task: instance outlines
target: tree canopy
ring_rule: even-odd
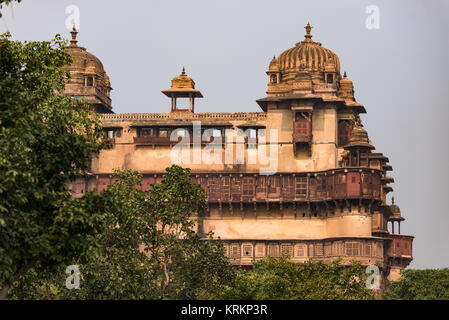
[[[65,210],[73,204],[67,185],[68,181],[87,172],[92,158],[109,145],[99,139],[103,131],[98,117],[92,112],[89,105],[75,102],[72,98],[62,95],[65,83],[70,75],[60,67],[71,63],[73,59],[61,49],[67,44],[57,35],[52,41],[36,42],[11,41],[8,33],[0,36],[0,267],[0,298],[6,296],[10,284],[16,280],[36,264],[50,267],[69,260],[83,250],[89,239],[101,225],[102,213],[87,216],[80,210]]]
[[[383,299],[402,300],[449,300],[449,268],[445,268],[443,269],[429,269],[419,270],[409,269],[402,271],[402,277],[399,281],[393,282],[392,281],[390,290],[385,291],[383,295]]]
[[[68,290],[65,286],[65,265],[59,265],[58,272],[49,274],[39,266],[20,281],[16,282],[12,290],[14,298],[67,299],[195,299],[205,295],[205,292],[217,292],[234,278],[235,269],[224,255],[224,248],[219,240],[210,241],[213,234],[206,235],[206,240],[199,236],[196,230],[196,219],[205,209],[205,194],[201,187],[190,182],[190,171],[177,166],[171,166],[161,182],[153,185],[151,191],[141,191],[141,174],[131,171],[116,171],[113,178],[114,182],[100,194],[88,193],[82,198],[73,201],[78,203],[73,206],[88,215],[100,207],[105,214],[105,228],[96,235],[96,243],[77,257],[73,264],[79,265],[81,277],[79,290]]]
[[[365,286],[366,277],[365,268],[359,262],[355,262],[348,266],[342,266],[338,260],[329,264],[319,261],[310,261],[303,263],[296,263],[288,260],[288,257],[284,256],[280,258],[269,258],[256,262],[254,271],[239,271],[235,281],[217,295],[212,295],[208,298],[224,299],[253,300],[348,300],[355,299],[359,300],[375,298],[375,292]]]

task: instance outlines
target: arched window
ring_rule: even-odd
[[[272,74],[270,77],[270,82],[273,84],[277,83],[277,76],[276,74]]]
[[[331,74],[327,74],[327,80],[326,78],[327,82],[326,80],[327,83],[332,84],[333,82],[333,75]]]
[[[86,86],[93,86],[93,77],[87,77],[86,82]]]

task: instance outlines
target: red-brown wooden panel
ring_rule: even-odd
[[[342,198],[346,196],[346,174],[342,173],[339,173],[338,175],[337,173],[334,179],[334,183],[335,189],[334,194],[336,198]]]
[[[255,195],[255,177],[251,176],[247,177],[243,177],[243,201],[250,201],[254,199]]]
[[[380,180],[380,176],[378,175],[372,175],[372,194],[374,198],[379,199],[380,197],[380,184],[381,184]]]
[[[268,198],[275,199],[279,199],[280,195],[280,187],[281,183],[280,181],[280,177],[278,176],[272,175],[274,176],[267,176],[267,180],[268,180],[267,184],[268,194]]]
[[[283,176],[282,177],[282,182],[281,195],[283,200],[286,201],[291,201],[294,199],[295,193],[295,181],[293,175],[285,175]]]
[[[238,202],[242,201],[242,178],[240,177],[232,177],[231,182],[231,198],[233,202]]]
[[[392,238],[392,242],[388,251],[388,255],[393,256],[412,256],[412,239],[408,238],[397,237],[393,236]]]
[[[312,199],[316,199],[317,197],[317,181],[316,177],[310,177],[309,180],[309,198]]]
[[[340,121],[339,125],[338,126],[338,145],[340,145],[340,146],[348,144],[350,139],[351,131],[351,127],[348,121]]]
[[[295,197],[301,199],[307,198],[308,185],[307,182],[307,177],[303,176],[295,177]]]
[[[211,176],[209,177],[208,178],[208,186],[207,193],[209,201],[216,201],[220,200],[221,196],[221,182],[219,177],[217,176]]]
[[[151,190],[152,187],[150,186],[156,182],[156,179],[153,177],[143,177],[142,182],[142,190],[145,191]]]
[[[231,199],[230,194],[231,181],[231,177],[227,176],[223,176],[222,178],[221,195],[221,200],[224,201],[228,201]]]
[[[74,192],[76,194],[84,194],[85,192],[85,188],[86,182],[84,178],[79,178],[72,182],[72,192]]]
[[[347,173],[347,196],[350,197],[356,196],[360,196],[360,174],[357,172],[351,172]]]
[[[316,197],[320,199],[323,199],[327,198],[326,181],[326,177],[322,175],[320,175],[316,177]]]
[[[303,119],[305,120],[299,120],[294,122],[294,134],[298,136],[310,136],[311,134],[311,122],[307,120]]]
[[[256,199],[259,200],[266,200],[267,196],[267,185],[266,176],[257,176],[256,183]]]
[[[110,177],[99,177],[98,180],[98,188],[97,186],[98,192],[101,192],[107,188],[107,187],[111,182],[111,181]]]
[[[362,173],[361,176],[361,181],[362,195],[367,196],[372,196],[373,194],[373,189],[372,174],[368,173]]]
[[[335,187],[334,180],[336,179],[335,175],[330,175],[326,177],[326,184],[327,194],[327,198],[331,198],[335,197]]]

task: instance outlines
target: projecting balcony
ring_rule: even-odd
[[[411,260],[413,259],[412,254],[412,248],[413,236],[396,234],[390,234],[389,237],[392,241],[390,246],[387,252],[388,256],[392,258],[398,258],[412,261]]]
[[[315,174],[280,173],[268,176],[247,173],[243,174],[221,173],[204,173],[192,175],[191,181],[204,189],[209,203],[257,203],[280,202],[284,203],[293,202],[322,202],[357,199],[362,200],[380,201],[381,181],[380,177],[382,173],[378,170],[361,168],[335,169],[319,172]],[[149,190],[150,185],[162,180],[164,173],[144,175],[142,179],[143,183],[142,189]],[[92,181],[99,191],[113,181],[109,176],[101,177]]]

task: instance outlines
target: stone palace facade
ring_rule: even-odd
[[[182,142],[183,151],[193,151],[183,157],[192,172],[192,180],[203,187],[208,197],[208,211],[198,218],[198,232],[212,232],[224,241],[230,262],[238,265],[250,267],[256,260],[285,253],[294,261],[303,262],[311,258],[328,262],[340,258],[344,264],[356,259],[367,265],[378,264],[381,268],[382,276],[391,280],[398,279],[400,271],[411,262],[413,236],[400,234],[400,224],[404,219],[397,204],[387,204],[387,194],[392,192],[389,159],[375,148],[361,122],[360,114],[366,113],[364,106],[356,101],[352,82],[345,74],[341,75],[339,58],[335,53],[312,40],[311,27],[308,23],[304,40],[272,59],[267,70],[268,86],[266,97],[256,100],[262,112],[228,113],[195,113],[195,99],[203,97],[193,81],[184,71],[173,79],[170,88],[162,91],[171,101],[170,113],[113,113],[110,96],[111,84],[100,60],[77,44],[77,31],[73,28],[71,44],[65,49],[74,59],[74,63],[67,67],[72,77],[66,88],[66,94],[92,103],[96,112],[101,114],[104,129],[113,143],[113,149],[102,151],[99,157],[93,160],[89,180],[79,179],[70,185],[75,196],[95,188],[100,191],[110,185],[113,168],[137,170],[143,174],[143,189],[149,189],[153,183],[161,181],[166,168],[173,164],[173,149]],[[206,161],[201,157],[203,153],[213,158]],[[268,154],[276,158],[260,157],[258,154]],[[195,153],[200,155],[200,161],[194,161]],[[178,106],[183,100],[188,106]]]

